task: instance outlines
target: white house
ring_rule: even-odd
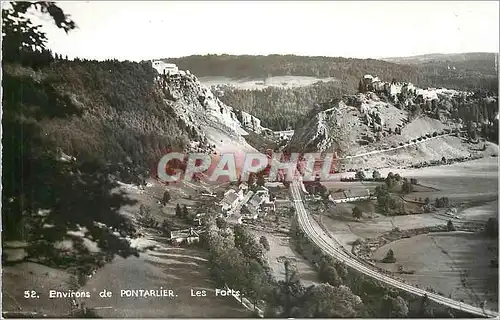
[[[187,243],[189,244],[194,243],[199,241],[199,235],[193,228],[191,228],[187,229],[174,231],[171,231],[170,236],[170,240],[172,243],[176,243],[178,244],[183,243]]]
[[[354,189],[356,190],[345,190],[341,192],[339,192],[333,193],[329,195],[329,200],[334,203],[340,203],[351,202],[361,200],[370,199],[370,193],[368,189],[362,189],[358,190]]]
[[[233,189],[229,189],[225,194],[220,204],[222,206],[222,210],[225,212],[234,209],[238,202],[241,198],[241,195],[237,194]]]
[[[165,61],[153,61],[152,64],[153,68],[156,69],[159,74],[175,74],[179,72],[179,71],[178,67],[174,64],[168,63],[163,62]]]

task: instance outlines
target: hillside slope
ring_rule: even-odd
[[[215,134],[236,140],[239,148],[245,144],[243,137],[246,133],[244,126],[258,133],[262,130],[260,120],[244,112],[237,115],[234,109],[226,105],[213,95],[209,89],[199,83],[195,76],[186,74],[174,79],[163,89],[158,82],[156,71],[148,63],[80,61],[57,61],[46,68],[36,71],[16,65],[6,65],[4,73],[4,81],[5,89],[17,94],[15,103],[35,103],[29,100],[29,96],[47,95],[46,91],[51,90],[55,100],[67,99],[66,107],[71,106],[79,110],[83,115],[64,118],[49,118],[37,122],[41,129],[43,144],[54,149],[58,147],[64,152],[82,160],[98,158],[103,162],[116,162],[123,161],[129,157],[134,164],[149,167],[158,160],[166,149],[173,148],[182,150],[190,148],[194,144],[204,147],[211,145],[221,146],[220,139],[214,140]]]
[[[245,111],[254,115],[262,120],[263,125],[274,130],[285,130],[292,129],[301,125],[303,117],[311,110],[314,105],[354,91],[343,87],[337,82],[318,82],[311,85],[293,88],[283,88],[270,86],[265,88],[252,90],[240,89],[230,86],[218,86],[212,89],[217,96],[228,105],[236,106],[241,110]]]
[[[168,79],[169,84],[164,86],[150,63],[78,61],[55,60],[36,70],[16,64],[3,64],[3,114],[2,205],[3,241],[20,241],[27,244],[28,258],[52,266],[76,269],[85,274],[116,254],[127,256],[136,253],[125,238],[138,236],[135,227],[121,212],[122,207],[136,203],[118,191],[118,180],[125,183],[144,184],[146,178],[153,174],[160,159],[168,149],[183,151],[219,152],[228,151],[256,151],[244,138],[248,131],[261,132],[260,121],[246,113],[239,113],[221,102],[192,75],[186,73]],[[96,240],[91,243],[102,250],[94,254],[74,236],[75,232],[87,234]],[[71,256],[57,244],[74,241]]]
[[[498,54],[485,52],[473,52],[469,53],[445,54],[429,54],[416,56],[404,57],[383,58],[382,60],[406,65],[414,65],[421,69],[428,76],[420,85],[433,86],[443,86],[458,89],[475,89],[480,88],[489,90],[493,92],[498,92],[498,71],[495,58],[498,58]]]
[[[309,114],[306,125],[296,130],[287,147],[289,151],[302,152],[335,152],[342,157],[375,152],[410,145],[406,148],[372,155],[368,157],[360,157],[349,160],[350,166],[355,168],[411,165],[420,162],[438,160],[443,157],[448,158],[467,157],[483,146],[477,141],[480,135],[489,139],[498,128],[498,120],[495,121],[496,97],[486,97],[449,90],[424,90],[416,88],[409,84],[403,84],[390,93],[384,89],[376,90],[343,97],[342,99],[325,103]],[[463,136],[449,135],[456,130],[464,131]]]

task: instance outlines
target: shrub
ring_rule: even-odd
[[[447,225],[447,230],[450,231],[455,231],[456,229],[451,220],[448,220]]]
[[[361,209],[357,206],[355,206],[352,211],[352,214],[354,218],[359,219],[362,217],[362,213]]]
[[[383,263],[392,263],[396,262],[396,261],[393,250],[391,249],[389,249],[386,255],[382,260]]]
[[[498,235],[498,220],[495,218],[489,218],[486,224],[485,229],[486,234],[490,237],[497,237]]]

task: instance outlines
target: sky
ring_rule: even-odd
[[[264,1],[224,1],[218,2],[176,1],[121,1],[117,2],[95,1],[57,2],[61,8],[76,22],[78,29],[67,34],[55,27],[47,17],[40,20],[49,38],[48,47],[71,58],[76,56],[82,58],[131,60],[136,61],[158,58],[177,57],[198,54],[291,54],[317,56],[335,56],[363,58],[399,57],[431,53],[499,52],[499,1],[442,1],[367,2],[307,1],[278,2]]]

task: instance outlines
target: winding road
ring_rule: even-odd
[[[378,154],[391,151],[400,149],[430,141],[435,139],[442,138],[442,137],[455,135],[456,133],[451,132],[449,133],[439,134],[436,136],[426,137],[428,136],[424,136],[418,137],[422,139],[414,142],[406,143],[405,144],[380,150],[376,150],[351,156],[347,156],[339,158],[337,159],[340,160],[344,160],[356,158],[361,157]]]
[[[392,278],[369,267],[359,261],[349,252],[344,249],[339,242],[324,232],[317,222],[308,215],[303,202],[303,183],[299,180],[294,180],[289,187],[291,191],[298,221],[301,228],[313,243],[325,252],[334,258],[345,263],[348,266],[364,274],[394,287],[419,296],[427,295],[428,298],[440,304],[454,309],[464,311],[482,317],[487,317],[498,318],[498,313],[493,311],[480,308],[420,289]]]

